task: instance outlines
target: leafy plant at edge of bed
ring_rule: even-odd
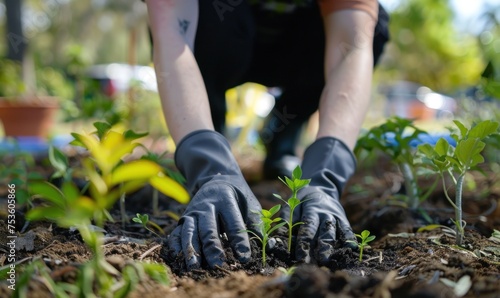
[[[498,132],[499,123],[491,120],[482,121],[474,125],[469,130],[464,124],[457,120],[453,120],[458,129],[458,134],[452,132],[451,136],[457,143],[456,147],[451,146],[447,140],[442,137],[433,147],[429,144],[423,144],[418,147],[419,152],[424,156],[422,159],[423,163],[440,176],[443,185],[443,189],[446,197],[455,210],[455,218],[454,222],[456,231],[456,244],[460,246],[463,242],[465,224],[462,218],[462,202],[463,186],[466,173],[471,170],[478,170],[477,165],[485,161],[481,154],[486,144],[483,140]],[[452,180],[455,187],[455,203],[449,196],[446,185],[445,174],[448,174]]]
[[[414,126],[412,120],[395,116],[390,118],[384,123],[371,129],[363,136],[358,139],[355,150],[357,156],[362,149],[371,152],[377,149],[387,154],[398,167],[404,177],[404,181],[407,197],[406,207],[413,210],[417,210],[421,202],[425,201],[437,184],[437,179],[434,184],[426,193],[422,194],[418,186],[416,176],[416,172],[418,164],[415,155],[416,150],[412,148],[411,142],[418,141],[420,136],[428,133]],[[407,135],[408,130],[413,131]]]
[[[83,169],[75,169],[75,175],[80,175],[89,179],[89,189],[90,197],[81,194],[80,190],[69,180],[64,180],[60,189],[46,181],[30,181],[29,190],[35,198],[39,198],[45,203],[40,206],[31,209],[27,215],[28,220],[38,220],[47,219],[64,228],[76,227],[85,243],[89,246],[94,256],[89,262],[88,267],[80,272],[81,281],[84,288],[86,283],[91,285],[95,282],[92,276],[96,276],[98,294],[107,297],[113,289],[114,294],[124,289],[116,287],[116,276],[120,276],[119,272],[104,259],[104,253],[102,249],[103,235],[99,230],[91,228],[91,218],[100,229],[104,226],[105,219],[112,219],[108,211],[117,199],[125,193],[137,190],[148,182],[162,191],[181,202],[187,203],[189,196],[184,188],[168,177],[164,176],[160,166],[148,160],[138,160],[125,162],[121,159],[131,152],[138,145],[132,141],[137,138],[137,134],[131,131],[119,132],[113,129],[102,129],[96,124],[97,132],[92,134],[72,134],[75,138],[74,144],[79,145],[89,150],[90,156],[82,160]],[[54,154],[55,159],[63,164],[68,161],[59,154]]]
[[[114,127],[104,122],[94,122],[95,132],[88,134],[71,133],[75,139],[71,144],[85,148],[89,151],[91,158],[83,161],[85,170],[82,176],[90,178],[90,191],[93,198],[105,205],[104,211],[109,209],[119,197],[121,214],[123,223],[128,221],[125,209],[125,198],[126,194],[137,190],[149,183],[157,190],[183,204],[189,202],[189,195],[183,186],[165,174],[162,166],[153,160],[136,160],[124,163],[124,158],[139,146],[144,146],[136,140],[144,136],[148,133],[137,133],[131,130],[124,130],[118,126]],[[55,175],[59,176],[71,170],[64,155],[56,150],[52,162],[57,171]],[[110,188],[106,198],[101,195],[102,190]],[[105,211],[107,219],[113,220],[110,215]]]
[[[346,241],[354,244],[357,245],[360,250],[359,257],[359,262],[362,262],[362,259],[364,248],[369,248],[371,247],[367,244],[370,242],[374,240],[376,236],[374,235],[370,235],[370,233],[368,230],[364,230],[359,234],[355,234],[356,237],[360,238],[361,242],[358,242],[354,240],[348,240]]]
[[[262,248],[262,263],[264,267],[266,263],[266,249],[270,235],[274,232],[279,228],[285,225],[287,222],[279,222],[283,219],[279,217],[272,218],[277,214],[281,207],[281,205],[277,205],[268,210],[264,209],[263,208],[260,212],[256,211],[251,211],[260,215],[261,222],[256,225],[263,237],[261,237],[253,231],[249,230],[243,230],[240,232],[246,232],[251,234],[261,242]]]
[[[289,208],[289,219],[283,219],[288,227],[288,251],[291,252],[292,240],[292,232],[294,227],[298,225],[304,224],[304,222],[297,222],[293,223],[293,215],[295,208],[305,201],[297,199],[297,194],[299,190],[305,187],[310,183],[311,179],[302,179],[302,171],[299,165],[293,170],[291,179],[285,176],[284,180],[279,176],[280,181],[286,185],[292,192],[291,196],[288,200],[284,200],[281,196],[277,194],[272,194],[277,198],[284,202]]]

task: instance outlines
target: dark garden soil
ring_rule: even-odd
[[[411,213],[394,199],[394,194],[401,192],[401,177],[385,162],[381,161],[375,166],[361,167],[351,180],[342,199],[354,231],[369,230],[378,237],[364,253],[363,261],[359,262],[357,252],[347,248],[338,248],[327,267],[295,264],[279,240],[268,256],[268,266],[262,267],[258,242],[253,242],[253,260],[244,266],[233,259],[231,251],[227,250],[229,260],[226,266],[211,270],[203,269],[186,272],[182,258],[173,258],[168,253],[162,239],[151,234],[139,225],[128,221],[122,226],[118,210],[111,213],[118,222],[107,225],[104,249],[108,262],[119,270],[128,262],[140,260],[168,265],[172,270],[170,287],[164,286],[145,278],[129,297],[376,297],[500,297],[500,241],[490,238],[494,228],[500,229],[500,176],[485,169],[487,175],[475,175],[475,189],[466,190],[464,202],[466,229],[465,246],[461,248],[454,246],[454,238],[440,228],[421,232],[416,231],[427,224],[420,213]],[[17,269],[39,258],[50,268],[50,276],[56,281],[75,282],[79,266],[92,256],[77,233],[44,222],[25,225],[22,210],[18,210]],[[442,190],[438,187],[422,207],[433,222],[452,227],[453,210],[446,201]],[[286,189],[277,181],[252,183],[252,188],[264,207],[268,208],[277,203],[271,194],[276,193],[286,196]],[[151,189],[146,188],[127,197],[127,209],[131,218],[137,213],[152,213],[150,203]],[[28,297],[52,297],[46,285],[34,275],[29,284]],[[175,226],[176,220],[164,215],[150,217],[168,235]],[[160,201],[162,210],[180,214],[183,207],[162,196]],[[6,240],[2,240],[0,247],[0,266],[8,265]],[[0,239],[7,239],[6,213],[2,211],[0,225]],[[9,297],[12,293],[3,279],[0,284],[0,297]],[[277,268],[288,268],[293,265],[298,266],[293,274],[287,275]],[[5,189],[0,189],[0,197],[5,197]],[[422,184],[433,182],[420,179]]]

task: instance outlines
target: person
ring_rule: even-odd
[[[249,236],[241,230],[256,229],[260,219],[257,212],[262,209],[245,180],[224,136],[226,106],[224,96],[226,90],[245,82],[256,82],[268,86],[280,87],[282,92],[260,135],[268,150],[263,172],[268,176],[287,175],[292,167],[298,163],[294,150],[301,127],[315,111],[319,109],[319,127],[316,139],[304,152],[301,164],[304,178],[311,179],[310,185],[299,192],[299,199],[304,201],[294,212],[294,219],[304,222],[298,229],[294,246],[297,261],[327,264],[336,246],[349,245],[345,240],[356,240],[339,198],[345,184],[355,170],[356,162],[352,152],[369,104],[373,68],[387,40],[387,15],[375,0],[146,0],[153,46],[153,57],[163,110],[171,136],[176,144],[175,163],[187,181],[187,186],[192,198],[178,224],[167,240],[167,245],[172,256],[183,255],[187,269],[194,269],[206,264],[212,268],[223,265],[226,259],[222,242],[227,241],[240,263],[249,262],[251,255]]]

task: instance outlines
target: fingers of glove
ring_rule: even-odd
[[[233,206],[229,205],[226,209],[221,212],[221,215],[224,226],[224,230],[226,233],[230,242],[230,244],[236,256],[240,262],[245,263],[249,261],[251,257],[251,252],[249,238],[247,232],[243,232],[246,228],[243,219],[239,210],[237,206]]]
[[[202,220],[200,219],[199,224],[198,222],[200,241],[201,239],[203,253],[208,264],[211,268],[215,268],[217,266],[222,266],[225,261],[225,256],[221,241],[219,237],[219,231],[216,220],[217,220],[215,210],[213,206],[210,206],[209,210],[205,210],[201,216]]]
[[[317,254],[317,259],[320,265],[326,265],[328,262],[334,250],[334,247],[337,239],[336,222],[335,218],[331,215],[326,215],[321,219],[320,226],[318,233]]]
[[[178,255],[182,250],[182,241],[181,237],[182,231],[182,224],[179,224],[173,231],[170,235],[167,241],[167,245],[170,257],[174,258],[178,256]]]
[[[313,243],[314,239],[319,227],[319,217],[314,211],[305,213],[302,219],[303,224],[299,225],[298,235],[297,236],[296,255],[296,259],[300,262],[311,263],[311,253],[313,249]]]
[[[340,231],[343,235],[344,244],[342,245],[345,247],[352,248],[350,249],[357,250],[358,248],[357,244],[356,246],[357,241],[356,237],[350,225],[348,224],[346,225],[340,222],[338,222],[338,226]]]
[[[353,232],[344,210],[339,201],[335,202],[334,216],[337,222],[337,226],[340,232],[338,236],[338,237],[342,236],[342,240],[344,240],[344,246],[347,247],[356,248],[357,246],[353,243],[347,241],[356,241],[356,238],[354,232]]]
[[[185,217],[182,227],[182,248],[187,268],[189,270],[197,269],[201,267],[201,257],[200,242],[195,219],[192,217]]]

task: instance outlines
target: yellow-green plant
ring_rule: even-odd
[[[354,240],[348,240],[345,242],[349,242],[354,244],[357,245],[360,251],[359,256],[359,263],[360,261],[361,263],[363,254],[364,248],[369,248],[371,247],[367,244],[370,242],[374,240],[376,236],[372,235],[369,234],[371,233],[367,230],[363,230],[360,234],[356,234],[355,233],[356,237],[360,238],[361,242],[358,242]]]
[[[462,218],[462,202],[463,186],[466,175],[470,170],[477,169],[477,165],[485,161],[481,154],[487,144],[483,141],[487,138],[498,133],[499,123],[491,120],[482,121],[469,128],[459,121],[453,120],[458,129],[458,133],[452,133],[451,136],[456,142],[455,148],[444,138],[439,139],[437,143],[433,146],[429,144],[423,144],[418,147],[419,151],[423,154],[423,161],[429,168],[440,176],[443,184],[443,189],[446,197],[455,210],[455,218],[454,222],[457,234],[456,241],[456,245],[462,245],[463,242],[465,223]],[[447,190],[445,176],[446,174],[451,178],[455,187],[455,203],[450,197]]]
[[[189,195],[184,187],[171,178],[165,175],[161,166],[151,160],[137,160],[124,162],[124,158],[140,145],[136,140],[146,134],[138,134],[130,130],[125,131],[116,127],[112,128],[108,123],[95,123],[96,132],[80,134],[71,133],[75,139],[72,144],[84,147],[89,151],[90,157],[82,160],[83,174],[90,181],[89,190],[91,196],[99,206],[99,210],[93,218],[101,225],[105,217],[112,219],[107,211],[120,197],[123,205],[124,194],[136,191],[148,183],[166,195],[184,204],[189,201]],[[126,216],[122,214],[124,221]]]
[[[311,179],[302,179],[302,171],[300,167],[301,166],[297,166],[292,173],[292,177],[291,179],[285,176],[283,180],[280,176],[279,178],[292,192],[291,196],[288,200],[284,200],[281,196],[277,194],[272,194],[276,197],[285,203],[289,208],[289,219],[283,219],[288,227],[288,251],[291,252],[292,240],[292,232],[294,227],[298,225],[304,224],[304,222],[293,222],[293,215],[295,208],[304,202],[297,198],[298,191],[303,188],[309,184]]]
[[[131,131],[121,131],[117,128],[111,128],[106,125],[96,123],[96,133],[72,134],[75,138],[73,144],[82,146],[89,151],[89,156],[83,159],[81,168],[74,169],[74,174],[89,180],[88,196],[83,194],[70,179],[64,179],[60,189],[46,181],[33,181],[29,183],[29,191],[34,197],[42,200],[42,204],[30,210],[27,215],[28,220],[36,220],[47,219],[64,228],[75,227],[79,232],[82,238],[93,253],[93,258],[82,269],[80,275],[82,288],[86,289],[85,297],[93,297],[94,288],[98,297],[122,297],[123,287],[117,286],[120,273],[104,259],[102,232],[91,228],[92,220],[98,227],[103,228],[106,219],[112,219],[108,211],[123,194],[136,190],[149,183],[167,195],[183,203],[187,203],[189,199],[187,191],[175,181],[164,175],[161,167],[156,163],[146,160],[124,161],[124,157],[132,152],[139,144],[133,141],[141,136]],[[60,163],[58,171],[68,166],[64,156],[53,151],[52,155],[53,163]],[[130,287],[128,282],[124,287]]]

